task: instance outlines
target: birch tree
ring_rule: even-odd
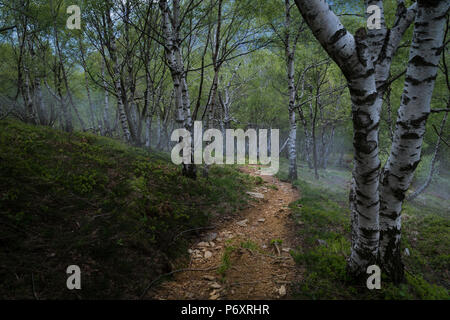
[[[450,5],[450,1],[421,1],[417,2],[418,8],[405,83],[395,129],[393,141],[389,158],[382,172],[380,194],[381,199],[380,216],[380,260],[386,272],[397,282],[401,281],[404,276],[404,269],[402,264],[400,243],[401,235],[401,211],[406,192],[409,188],[416,168],[420,161],[422,144],[427,120],[430,113],[430,106],[441,54],[443,50],[443,45],[446,17]]]
[[[181,27],[187,11],[192,10],[192,6],[196,6],[200,4],[195,4],[191,0],[186,11],[182,14],[179,0],[174,0],[171,9],[167,1],[161,0],[159,6],[162,17],[162,35],[166,61],[171,74],[174,88],[174,94],[176,113],[176,120],[179,126],[191,132],[193,128],[190,106],[190,102],[187,79],[186,69],[184,63],[181,45],[183,40],[181,33]],[[196,178],[197,170],[192,158],[190,163],[183,163],[183,174],[192,178]]]
[[[297,138],[297,126],[295,110],[295,106],[297,89],[295,83],[294,74],[295,76],[295,51],[298,40],[302,30],[296,30],[296,32],[291,32],[291,5],[290,0],[285,0],[285,36],[284,40],[285,50],[285,55],[287,71],[289,101],[289,105],[288,109],[289,113],[289,126],[290,124],[289,133],[288,147],[289,169],[288,177],[290,181],[294,181],[298,178],[297,173],[297,152],[296,148]]]
[[[354,166],[350,196],[350,203],[352,226],[352,248],[348,263],[348,270],[355,277],[363,276],[368,266],[381,260],[384,269],[396,281],[402,278],[399,271],[400,213],[404,194],[409,186],[410,178],[420,158],[420,147],[437,69],[442,42],[445,17],[449,5],[449,1],[419,1],[407,9],[403,1],[399,0],[394,24],[392,28],[388,29],[384,20],[383,1],[365,1],[366,6],[375,5],[381,9],[380,29],[360,29],[353,35],[347,31],[338,18],[332,11],[326,1],[317,0],[313,1],[295,0],[298,8],[317,39],[340,68],[347,80],[352,102],[352,117],[354,132]],[[378,131],[385,84],[389,77],[391,62],[405,31],[414,20],[417,12],[417,17],[404,93],[390,158],[383,172],[381,189],[379,193],[380,161],[378,154]],[[380,243],[380,221],[382,232]]]
[[[433,154],[432,156],[430,169],[427,177],[424,183],[417,188],[412,194],[407,197],[407,200],[410,201],[414,200],[416,198],[427,189],[431,182],[434,174],[436,170],[436,164],[441,144],[442,138],[448,115],[448,112],[446,112],[441,122],[439,132],[437,132],[437,139]]]
[[[225,134],[226,130],[231,128],[231,122],[237,120],[232,116],[231,108],[237,95],[237,91],[241,89],[242,84],[235,84],[233,83],[237,75],[239,69],[242,63],[239,63],[234,69],[230,78],[228,82],[221,92],[219,90],[219,100],[221,107],[221,117],[219,121],[220,123],[220,127],[222,134],[224,138],[224,147],[227,140],[225,140],[226,136]],[[232,88],[233,84],[235,86]]]
[[[442,53],[442,63],[440,69],[444,76],[447,90],[446,91],[446,98],[441,99],[446,105],[446,109],[431,109],[430,112],[433,113],[439,113],[444,112],[444,115],[441,121],[439,131],[433,126],[435,130],[437,135],[437,139],[431,161],[430,169],[427,177],[424,183],[420,186],[411,194],[407,198],[408,202],[413,200],[426,190],[431,183],[434,174],[437,168],[435,168],[438,156],[445,132],[446,124],[449,110],[450,106],[450,74],[447,61],[447,57],[446,53],[447,47],[444,47]],[[448,43],[448,38],[450,27],[449,20],[447,19],[447,24],[444,39],[445,43]]]
[[[288,178],[290,181],[294,181],[298,178],[297,173],[297,131],[296,108],[296,101],[298,97],[298,83],[296,80],[296,71],[295,54],[298,42],[301,35],[304,30],[303,25],[303,21],[297,24],[292,9],[294,5],[292,1],[288,0],[284,0],[284,4],[283,21],[279,23],[272,21],[269,23],[274,34],[284,52],[284,57],[286,68],[287,91],[288,101],[289,129],[287,144],[286,144],[289,163]],[[268,19],[273,19],[270,15]],[[269,15],[273,14],[271,11]]]
[[[105,63],[103,59],[102,58],[101,67],[101,72],[102,82],[104,89],[104,99],[103,120],[103,125],[102,127],[104,136],[105,135],[111,135],[111,127],[109,119],[109,93],[107,89],[107,84],[105,78]]]

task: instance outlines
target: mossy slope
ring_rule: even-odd
[[[40,298],[44,299],[65,298],[137,298],[147,283],[158,275],[171,269],[171,259],[183,251],[188,233],[174,239],[182,231],[205,226],[212,214],[226,213],[244,205],[247,201],[245,191],[253,181],[247,175],[241,174],[235,167],[212,167],[209,179],[200,178],[195,181],[182,177],[180,168],[171,164],[167,155],[127,146],[117,141],[89,134],[76,133],[70,134],[44,127],[26,125],[15,121],[0,121],[0,298]],[[69,291],[66,287],[66,267],[73,264],[80,266],[82,273],[82,290]]]

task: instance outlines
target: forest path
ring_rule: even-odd
[[[214,300],[219,299],[229,300],[238,299],[281,299],[289,296],[290,284],[301,278],[302,272],[291,257],[289,250],[297,247],[300,243],[300,239],[295,230],[295,224],[290,215],[289,203],[299,198],[299,192],[288,183],[282,182],[271,176],[261,176],[264,182],[253,191],[250,207],[236,213],[231,216],[222,216],[213,221],[214,229],[210,230],[201,237],[198,242],[189,249],[190,255],[190,264],[186,268],[196,270],[175,273],[172,279],[152,288],[145,297],[152,299],[203,300],[210,299]],[[260,174],[257,166],[241,167],[241,171],[256,176]]]

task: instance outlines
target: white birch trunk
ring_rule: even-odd
[[[51,123],[50,119],[51,117],[49,113],[48,118],[45,113],[45,111],[42,92],[41,82],[41,78],[39,76],[35,76],[35,81],[34,79],[35,87],[35,101],[36,109],[40,125],[47,125]]]
[[[24,68],[25,72],[24,92],[23,97],[24,97],[26,114],[27,120],[28,121],[33,124],[36,124],[37,122],[36,116],[33,105],[33,101],[30,86],[30,81],[29,72],[27,68]]]
[[[378,256],[379,234],[379,209],[380,205],[378,192],[380,161],[378,155],[378,132],[382,102],[382,87],[389,74],[390,62],[402,35],[411,21],[414,14],[414,10],[406,10],[400,1],[399,7],[405,10],[399,10],[396,23],[391,31],[387,32],[383,17],[381,30],[371,30],[367,33],[365,29],[359,29],[353,37],[343,26],[337,17],[331,10],[326,1],[319,1],[295,0],[297,6],[310,27],[313,33],[331,57],[341,69],[347,80],[352,102],[352,110],[354,133],[354,144],[355,155],[353,175],[350,197],[350,204],[352,220],[352,234],[355,238],[352,245],[352,251],[348,262],[349,272],[356,277],[365,275],[367,266],[376,263]],[[376,4],[382,9],[382,1],[367,1],[366,5]]]
[[[425,132],[426,122],[430,112],[430,105],[438,69],[438,65],[443,48],[444,28],[446,21],[446,14],[449,8],[450,1],[422,1],[417,2],[418,8],[406,77],[404,91],[402,97],[390,155],[381,177],[380,240],[380,259],[384,269],[395,282],[403,281],[404,274],[403,265],[401,261],[400,243],[401,237],[401,214],[402,204],[413,177],[415,169],[420,161],[423,138]]]
[[[442,138],[441,138],[443,134],[448,115],[448,112],[446,112],[442,121],[434,151],[431,162],[431,165],[430,170],[425,182],[419,187],[409,196],[407,198],[408,202],[413,200],[428,188],[432,180],[433,175],[435,171],[435,167],[437,158],[440,148]]]
[[[105,75],[105,63],[103,59],[102,61],[102,67],[101,69],[103,82],[104,92],[104,111],[103,109],[104,134],[109,135],[111,135],[111,127],[109,119],[109,93],[107,89],[107,85]]]
[[[96,120],[94,108],[91,96],[91,92],[90,90],[89,83],[86,70],[84,70],[85,85],[88,101],[90,114],[91,116],[92,128],[96,133],[96,129],[97,122]]]
[[[146,135],[145,144],[146,148],[150,148],[151,146],[151,134],[152,118],[150,114],[149,113],[146,117],[146,126],[145,137]]]
[[[108,48],[110,57],[113,64],[113,75],[114,87],[117,99],[117,103],[118,115],[125,139],[127,142],[131,142],[131,132],[129,127],[128,120],[123,99],[122,98],[127,95],[121,83],[121,80],[119,64],[117,56],[116,40],[112,30],[113,26],[111,17],[111,13],[108,11],[106,14],[107,23],[109,28],[108,32],[109,42],[109,46]]]
[[[289,103],[288,107],[289,115],[289,130],[288,151],[289,167],[288,178],[291,182],[297,180],[297,152],[296,148],[297,136],[297,127],[295,111],[296,89],[294,76],[295,70],[295,53],[296,41],[291,36],[291,16],[290,11],[291,9],[290,0],[285,0],[285,26],[286,30],[285,45],[285,53],[287,72]]]
[[[157,148],[160,148],[161,144],[161,116],[158,111],[156,115],[156,127],[157,125],[156,132],[156,144]]]
[[[191,132],[193,129],[190,107],[190,100],[189,93],[181,50],[181,38],[179,33],[180,29],[180,4],[179,0],[173,0],[173,13],[169,8],[168,4],[166,0],[159,0],[159,6],[162,16],[162,28],[165,44],[165,54],[173,81],[174,89],[175,106],[177,114],[177,122],[180,127],[186,129]],[[191,164],[183,163],[183,175],[196,179],[196,167],[191,160]],[[194,152],[192,152],[192,161]]]

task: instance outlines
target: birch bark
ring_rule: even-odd
[[[290,181],[294,181],[298,179],[297,170],[297,152],[296,148],[297,136],[297,127],[295,110],[296,94],[296,89],[294,76],[295,70],[295,54],[296,44],[298,37],[292,38],[291,33],[291,7],[290,0],[285,0],[285,26],[286,30],[285,41],[285,52],[287,72],[289,103],[288,109],[289,113],[289,126],[290,124],[289,133],[288,148],[289,168],[288,177]]]
[[[128,120],[123,100],[123,98],[126,93],[121,83],[120,75],[120,71],[119,64],[116,51],[117,51],[115,35],[113,33],[113,25],[109,8],[106,14],[106,18],[108,27],[108,33],[107,37],[108,47],[109,54],[113,65],[113,76],[114,88],[116,93],[117,101],[118,115],[125,139],[127,142],[131,142],[131,132],[129,127]]]
[[[111,135],[111,127],[109,119],[109,93],[107,89],[107,84],[105,76],[105,63],[103,59],[102,60],[102,64],[101,69],[102,79],[104,90],[104,107],[103,114],[104,130],[104,134],[109,135],[107,136]]]
[[[159,6],[162,16],[162,29],[164,40],[165,55],[172,78],[173,82],[174,90],[175,106],[177,114],[176,120],[179,126],[186,129],[191,132],[193,129],[190,108],[190,100],[186,76],[181,49],[180,22],[180,0],[173,0],[173,6],[171,11],[166,0],[160,0]],[[196,167],[191,158],[191,163],[183,163],[183,175],[196,179]],[[192,156],[193,159],[193,151]]]
[[[446,123],[448,115],[448,112],[446,112],[442,121],[438,135],[437,141],[435,147],[431,162],[431,165],[429,173],[425,182],[407,198],[408,202],[413,200],[423,192],[426,190],[426,189],[430,184],[432,180],[433,175],[435,171],[435,167],[437,158],[440,148],[442,137]]]

